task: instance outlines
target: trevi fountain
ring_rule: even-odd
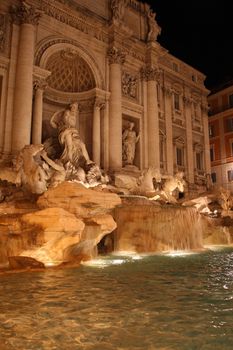
[[[163,178],[157,168],[149,168],[142,172],[133,165],[136,144],[140,136],[134,130],[131,122],[123,133],[123,155],[124,166],[119,172],[105,173],[91,159],[75,125],[75,120],[78,104],[73,103],[64,110],[57,112],[50,119],[51,126],[56,130],[58,136],[48,139],[42,144],[25,146],[19,153],[12,166],[1,166],[0,217],[0,256],[1,276],[0,349],[120,349],[232,349],[233,271],[232,227],[233,199],[230,193],[223,189],[214,190],[210,188],[205,192],[192,197],[186,191],[187,185],[183,172]]]

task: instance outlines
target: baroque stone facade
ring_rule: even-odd
[[[25,1],[2,0],[0,4],[0,157],[5,159],[16,155],[26,144],[43,142],[54,133],[49,121],[54,112],[62,110],[71,102],[79,102],[79,116],[76,125],[92,159],[105,170],[119,171],[124,165],[122,154],[122,136],[127,125],[133,122],[135,134],[140,136],[135,145],[134,167],[142,170],[152,166],[160,170],[161,174],[172,175],[178,171],[184,171],[187,180],[191,185],[195,183],[200,184],[205,182],[206,174],[210,174],[208,119],[206,106],[208,90],[204,86],[205,76],[201,73],[172,55],[158,43],[161,30],[156,21],[156,14],[152,12],[148,5],[135,0],[98,0],[94,1],[72,0],[29,0]]]
[[[212,92],[208,98],[209,108],[209,127],[210,145],[211,167],[211,173],[213,184],[218,187],[220,186],[233,192],[233,81],[227,81]]]

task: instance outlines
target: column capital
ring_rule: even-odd
[[[167,86],[162,86],[162,90],[164,91],[165,96],[170,97],[172,96],[172,92],[173,93],[171,88]]]
[[[33,86],[34,90],[39,90],[37,89],[44,90],[46,89],[48,85],[46,81],[43,79],[35,79],[33,82]]]
[[[17,24],[22,24],[26,23],[28,24],[37,25],[42,14],[42,11],[35,8],[36,7],[31,6],[24,1],[21,1],[20,5],[18,6],[12,6],[10,11],[12,18],[13,22]]]
[[[160,80],[161,70],[157,67],[143,67],[141,70],[141,76],[143,80],[148,81],[155,81],[160,82]]]
[[[190,107],[192,103],[192,99],[190,97],[184,96],[183,95],[183,99],[184,105],[188,107],[189,105]]]
[[[98,97],[96,97],[94,103],[94,108],[99,109],[99,110],[103,108],[105,106],[105,102],[102,98]]]
[[[119,64],[123,64],[125,61],[125,55],[121,49],[114,46],[110,48],[109,48],[108,52],[108,56],[110,64],[116,63]]]

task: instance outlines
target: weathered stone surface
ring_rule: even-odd
[[[116,194],[112,193],[108,193],[96,191],[93,189],[87,189],[82,185],[77,183],[67,182],[63,182],[55,188],[51,188],[46,192],[38,199],[37,203],[40,208],[53,207],[59,207],[64,209],[76,215],[77,217],[86,218],[90,217],[94,215],[99,215],[107,213],[117,206],[121,204],[121,199]]]
[[[33,258],[24,256],[12,256],[8,258],[10,268],[15,269],[38,269],[45,268],[45,265],[41,262],[40,262]]]
[[[0,166],[0,178],[1,180],[5,180],[12,183],[15,183],[17,174],[13,169],[12,167]]]
[[[203,240],[205,245],[225,245],[232,244],[233,242],[233,230],[232,219],[229,217],[217,217],[215,218],[206,216],[202,218],[203,222]]]
[[[47,265],[54,265],[63,262],[63,253],[70,245],[76,244],[80,241],[82,232],[85,226],[83,222],[72,214],[60,208],[49,208],[40,211],[23,215],[20,220],[22,224],[22,227],[25,227],[31,231],[31,235],[35,237],[35,241],[30,250],[30,245],[27,250],[22,251],[20,255],[25,256],[30,256],[42,262]]]
[[[136,188],[137,184],[137,179],[133,176],[128,175],[124,174],[115,174],[115,186],[118,188],[125,188],[129,190]]]
[[[113,219],[111,215],[106,214],[104,215],[96,216],[86,220],[85,223],[86,225],[81,237],[80,243],[74,245],[67,248],[64,255],[64,261],[78,261],[89,260],[97,255],[97,245],[104,236],[116,229],[116,223]]]

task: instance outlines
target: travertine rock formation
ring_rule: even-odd
[[[93,190],[85,188],[84,186],[78,183],[70,182],[63,182],[55,188],[51,188],[46,192],[38,199],[37,203],[40,208],[59,207],[69,211],[69,212],[74,214],[78,217],[87,218],[91,217],[94,215],[101,215],[112,210],[112,209],[121,204],[121,200],[119,196],[113,193],[107,193]]]

